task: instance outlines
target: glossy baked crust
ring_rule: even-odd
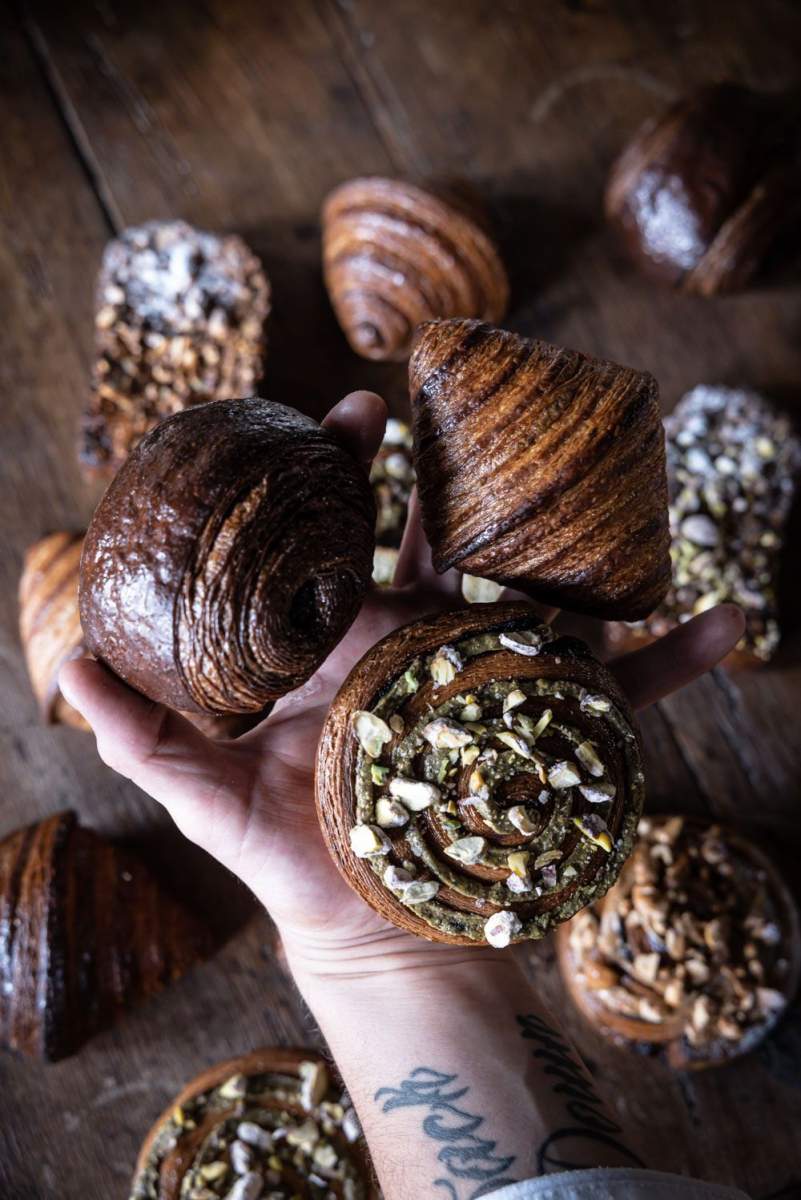
[[[80,599],[81,620],[89,649],[125,680],[151,698],[182,710],[222,714],[259,712],[273,700],[307,680],[341,638],[356,615],[371,578],[375,509],[366,471],[315,421],[286,406],[254,398],[195,407],[166,420],[140,443],[110,485],[89,526],[82,560]]]
[[[420,328],[409,368],[415,462],[423,521],[438,572],[450,567],[523,590],[547,604],[602,617],[631,620],[647,615],[664,596],[670,577],[664,437],[657,401],[657,384],[650,375],[469,320],[431,321]]]
[[[7,836],[0,844],[0,1045],[29,1055],[55,1061],[75,1052],[89,1037],[111,1024],[127,1006],[147,999],[178,978],[211,949],[210,937],[187,910],[164,892],[138,858],[79,825],[75,813],[63,812]]]
[[[323,207],[323,256],[325,280],[337,318],[352,348],[366,359],[403,360],[409,356],[415,327],[434,317],[463,316],[498,322],[507,310],[509,289],[506,273],[478,203],[450,189],[428,189],[400,180],[371,177],[354,179],[333,190]]]
[[[526,605],[496,603],[425,619],[397,629],[372,648],[352,671],[333,702],[320,738],[315,793],[323,834],[334,861],[350,886],[382,916],[418,936],[454,944],[501,944],[539,937],[604,892],[614,881],[631,848],[644,793],[638,734],[629,707],[613,678],[577,639],[557,638]],[[379,737],[369,754],[362,737],[372,730]],[[498,929],[486,922],[503,912]]]

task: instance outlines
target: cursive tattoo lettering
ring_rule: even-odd
[[[578,1064],[569,1046],[558,1032],[536,1015],[517,1016],[523,1038],[536,1043],[532,1056],[544,1065],[544,1073],[553,1078],[552,1091],[565,1099],[565,1109],[572,1123],[551,1132],[538,1150],[538,1171],[540,1175],[562,1171],[584,1169],[599,1165],[597,1158],[598,1147],[602,1145],[611,1150],[626,1164],[644,1166],[643,1162],[617,1139],[623,1130],[604,1110],[603,1102]]]
[[[374,1099],[380,1103],[384,1114],[403,1108],[422,1108],[427,1111],[422,1124],[423,1131],[428,1138],[443,1144],[436,1157],[450,1177],[435,1178],[433,1186],[443,1189],[449,1200],[475,1200],[516,1180],[503,1176],[515,1161],[515,1157],[496,1155],[496,1142],[478,1134],[485,1121],[483,1116],[471,1113],[456,1103],[464,1098],[470,1088],[454,1086],[459,1077],[422,1066],[417,1068],[396,1088],[383,1088],[376,1092]],[[459,1191],[460,1184],[454,1181],[467,1181],[470,1191]]]

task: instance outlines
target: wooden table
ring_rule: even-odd
[[[467,175],[496,203],[514,274],[513,328],[654,371],[667,409],[696,381],[749,382],[794,403],[801,383],[801,291],[774,291],[709,302],[658,291],[632,274],[600,225],[600,197],[607,167],[627,135],[678,91],[704,80],[731,77],[772,89],[797,83],[801,64],[801,10],[790,0],[671,0],[659,4],[636,0],[339,0],[214,0],[153,4],[31,4],[19,19],[5,10],[0,101],[0,268],[3,284],[0,433],[2,735],[0,833],[70,804],[101,831],[142,844],[199,910],[219,913],[229,938],[218,956],[70,1060],[48,1067],[4,1056],[0,1062],[0,1192],[4,1200],[123,1198],[140,1137],[172,1092],[192,1073],[221,1057],[267,1042],[315,1038],[294,989],[273,956],[271,927],[232,880],[173,833],[157,806],[99,764],[87,735],[38,723],[17,640],[16,588],[23,550],[46,530],[83,526],[98,496],[79,477],[73,445],[90,363],[93,279],[104,242],[116,229],[148,218],[181,216],[203,227],[242,232],[262,257],[274,284],[275,312],[264,393],[318,415],[352,385],[376,386],[403,412],[404,369],[369,365],[349,353],[331,315],[320,279],[317,215],[327,189],[356,173]],[[739,1185],[758,1197],[801,1197],[801,1012],[794,1011],[764,1049],[726,1070],[685,1077],[603,1045],[567,1010],[572,1031],[650,1164]],[[644,717],[652,807],[674,806],[756,824],[780,843],[790,867],[797,866],[801,770],[800,637],[791,634],[775,668],[744,677],[715,672]],[[531,968],[548,997],[561,1001],[550,945],[529,952]]]

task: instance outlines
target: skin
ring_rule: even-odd
[[[592,1127],[564,1140],[564,1130],[575,1126],[564,1088],[556,1087],[553,1056],[562,1054],[543,1032],[542,1020],[557,1039],[562,1037],[520,971],[514,952],[444,946],[419,940],[385,923],[347,887],[328,856],[318,828],[313,801],[313,762],[321,725],[336,690],[355,662],[381,637],[404,622],[460,602],[458,576],[434,574],[414,499],[393,589],[372,592],[352,628],[311,681],[279,703],[267,721],[237,742],[211,742],[185,719],[133,691],[95,661],[67,663],[59,677],[63,693],[92,726],[102,760],[164,804],[183,833],[240,877],[264,904],[279,929],[295,980],[326,1036],[360,1114],[387,1200],[415,1200],[430,1194],[458,1200],[489,1193],[482,1188],[568,1166],[632,1164],[624,1136],[592,1123],[593,1104],[580,1109]],[[675,691],[717,664],[743,635],[743,618],[734,606],[720,606],[688,622],[663,639],[617,661],[612,668],[638,710]],[[387,410],[378,396],[360,391],[346,397],[323,422],[366,467],[380,444]],[[468,1128],[479,1120],[461,1159],[458,1140],[442,1139],[441,1120]],[[589,1088],[589,1078],[568,1046],[565,1058]],[[459,1089],[459,1100],[442,1098]]]

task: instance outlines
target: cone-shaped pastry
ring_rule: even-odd
[[[90,524],[82,560],[80,598],[81,619],[89,649],[129,683],[153,699],[183,710],[222,713],[260,712],[271,701],[302,683],[314,672],[354,620],[371,577],[375,510],[367,474],[325,430],[292,408],[255,398],[196,407],[171,417],[139,443],[109,487]]]
[[[196,1197],[240,1200],[331,1197],[346,1200],[378,1200],[379,1195],[358,1120],[335,1073],[316,1050],[281,1048],[263,1048],[218,1064],[201,1073],[180,1092],[152,1127],[141,1148],[129,1200],[181,1200]]]
[[[414,428],[415,461],[423,522],[438,572],[456,565],[461,571],[521,589],[547,604],[609,618],[634,619],[648,614],[664,596],[670,577],[664,437],[658,409],[656,382],[647,374],[470,321],[451,320],[426,323],[419,332],[409,369]]]
[[[801,936],[795,900],[776,866],[760,847],[733,830],[690,817],[658,816],[641,820],[638,843],[617,884],[602,901],[559,929],[557,941],[558,958],[565,984],[580,1010],[601,1033],[624,1045],[660,1053],[672,1067],[682,1070],[720,1065],[753,1049],[775,1025],[797,990],[801,968]]]
[[[78,825],[75,813],[63,812],[12,834],[0,842],[0,1045],[51,1061],[72,1054],[84,1041],[113,1022],[125,1006],[145,1000],[175,980],[212,948],[209,936],[188,911],[164,893],[140,860]]]
[[[495,245],[485,229],[477,208],[451,193],[430,191],[403,181],[374,177],[353,179],[337,188],[327,197],[323,210],[323,256],[326,285],[340,325],[353,349],[363,357],[381,360],[404,360],[409,354],[416,325],[435,317],[465,316],[498,322],[508,305],[508,280]]]
[[[26,554],[19,589],[20,619],[20,635],[30,680],[43,718],[47,723],[66,723],[85,730],[89,727],[79,713],[66,702],[58,687],[58,672],[63,664],[86,653],[78,612],[78,580],[83,533],[58,532],[47,536],[30,547]]]
[[[797,98],[754,92],[741,84],[721,83],[703,88],[682,99],[638,131],[612,169],[606,193],[606,216],[619,229],[635,262],[647,273],[686,291],[706,296],[745,288],[759,275],[789,232],[797,227],[801,210],[801,164]]]
[[[355,667],[334,700],[322,732],[317,761],[317,805],[326,843],[343,877],[378,913],[402,928],[434,941],[497,946],[539,937],[603,894],[614,882],[630,850],[642,806],[644,786],[637,731],[628,705],[612,677],[578,640],[557,637],[525,604],[484,604],[414,623],[395,631],[372,648]]]
[[[262,370],[265,347],[265,324],[270,308],[270,287],[258,259],[238,235],[220,236],[195,229],[183,221],[154,221],[125,230],[106,247],[96,289],[95,341],[96,349],[91,396],[83,416],[80,454],[83,467],[91,473],[113,474],[139,439],[162,419],[193,404],[254,394]]]

